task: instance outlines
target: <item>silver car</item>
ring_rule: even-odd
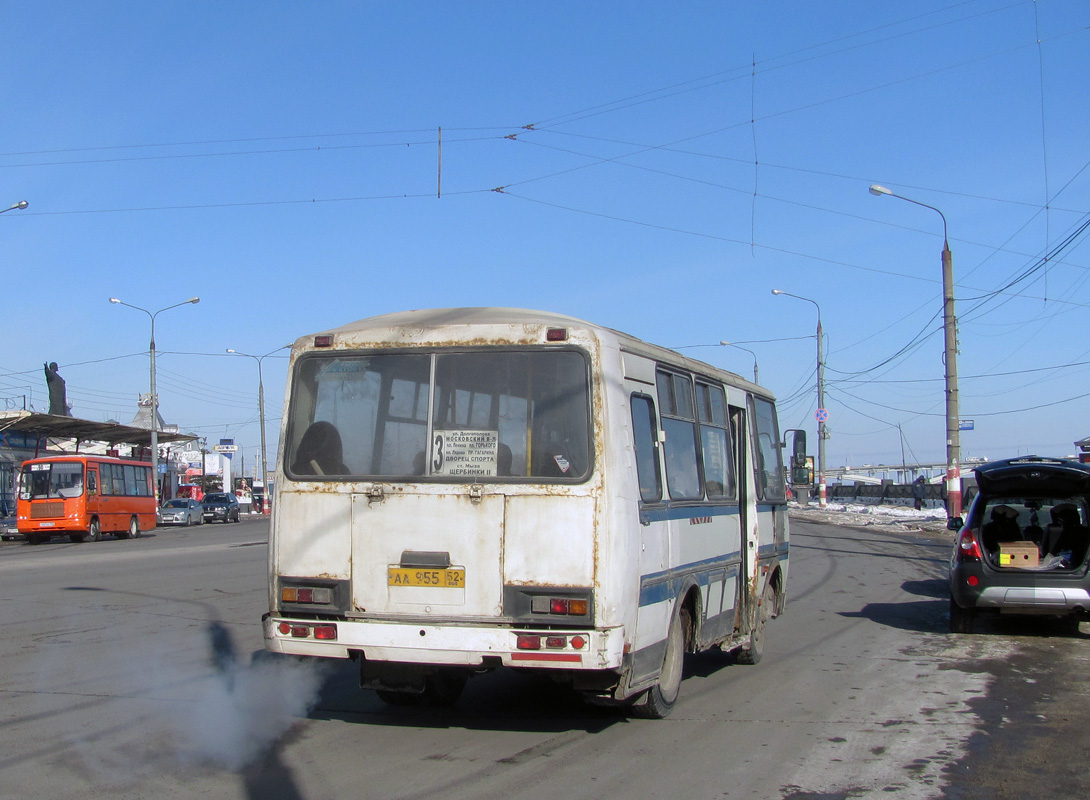
[[[180,525],[189,526],[195,524],[203,524],[203,510],[201,504],[191,498],[177,498],[168,501],[159,509],[157,523],[161,525]]]

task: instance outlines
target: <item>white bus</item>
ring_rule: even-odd
[[[661,718],[670,712],[679,693],[684,653],[719,647],[749,664],[761,660],[767,622],[784,608],[788,567],[788,527],[782,454],[774,402],[769,392],[740,377],[611,329],[553,313],[501,308],[417,310],[379,316],[299,339],[293,346],[278,459],[270,543],[269,613],[262,618],[267,649],[278,653],[358,660],[362,684],[390,703],[454,703],[470,676],[501,667],[547,672],[598,702],[626,704],[636,716]]]

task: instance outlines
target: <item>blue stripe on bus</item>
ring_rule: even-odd
[[[739,515],[739,508],[736,503],[728,505],[667,505],[663,507],[645,508],[640,510],[640,519],[642,523],[661,522],[671,520],[690,519],[706,517],[735,516]]]
[[[679,594],[682,581],[689,576],[694,576],[699,584],[707,586],[714,571],[727,570],[727,579],[738,576],[741,560],[741,552],[732,553],[686,564],[667,570],[642,576],[639,600],[639,606],[645,606],[673,599]]]
[[[789,545],[786,541],[778,544],[770,544],[758,546],[758,557],[762,559],[774,556],[787,556],[789,549]]]

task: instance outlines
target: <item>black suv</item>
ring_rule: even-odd
[[[1056,619],[1070,632],[1077,632],[1079,623],[1090,615],[1090,578],[1087,571],[1090,543],[1090,466],[1068,459],[1028,456],[989,463],[974,470],[979,490],[965,520],[953,517],[948,526],[958,533],[950,563],[950,631],[957,633],[971,633],[975,616],[982,613],[1044,616]]]
[[[204,521],[240,522],[240,506],[235,494],[221,493],[206,494],[202,502],[202,513]]]

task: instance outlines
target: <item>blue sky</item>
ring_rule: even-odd
[[[825,331],[829,466],[945,459],[941,305],[942,219],[929,209],[867,193],[872,182],[941,210],[948,222],[957,298],[961,416],[975,422],[961,437],[963,456],[1063,455],[1090,432],[1087,222],[1090,218],[1090,111],[1084,86],[1090,70],[1090,4],[1077,0],[954,0],[743,3],[133,2],[9,2],[0,6],[4,123],[0,131],[0,208],[25,199],[30,208],[0,214],[0,248],[6,292],[0,394],[8,405],[48,407],[42,363],[57,360],[76,416],[128,422],[148,381],[148,318],[107,298],[154,310],[197,296],[202,299],[157,316],[158,387],[163,418],[210,440],[236,438],[251,468],[258,446],[255,362],[224,354],[226,347],[260,356],[304,334],[382,313],[413,308],[487,305],[537,308],[588,318],[750,377],[754,356],[717,343],[730,340],[756,353],[761,381],[781,398],[781,426],[815,430],[815,306],[770,292],[776,287],[817,302]],[[286,358],[264,360],[271,461],[283,398]],[[442,128],[441,197],[437,137]]]

